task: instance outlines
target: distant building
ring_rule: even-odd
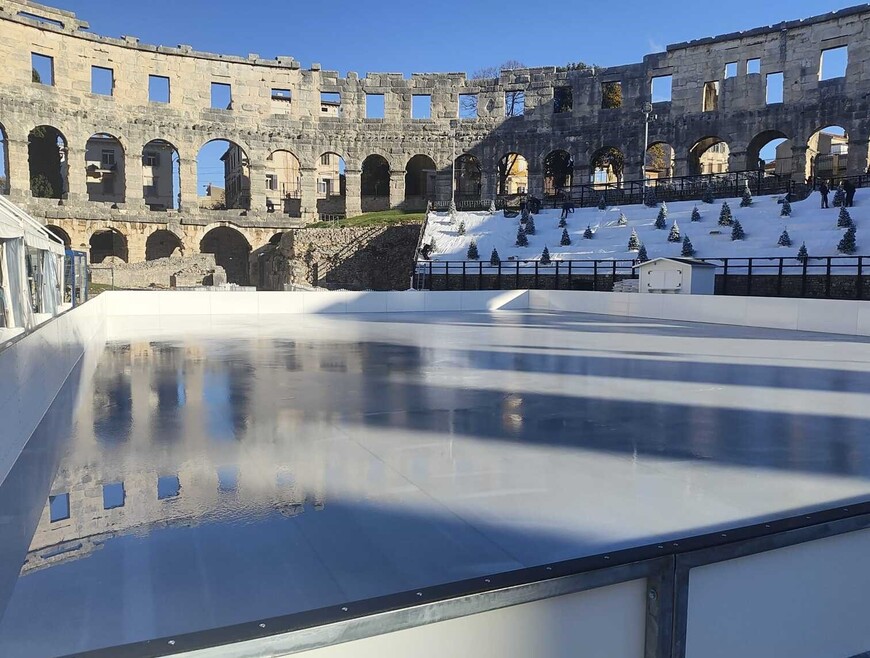
[[[89,139],[86,144],[86,182],[89,201],[114,202],[119,203],[124,201],[124,164],[125,160],[122,146],[114,137],[104,134],[96,134]]]
[[[248,159],[243,150],[236,144],[230,143],[228,149],[221,158],[224,164],[225,200],[225,207],[229,209],[250,208],[250,168]]]
[[[205,197],[200,200],[200,207],[207,209],[222,209],[226,207],[225,202],[225,190],[208,183],[206,187]]]
[[[326,198],[332,196],[342,196],[345,194],[344,183],[344,176],[341,170],[341,159],[337,154],[331,153],[326,153],[320,156],[316,174],[317,178],[317,194],[318,198]]]
[[[811,176],[826,179],[835,179],[846,175],[848,154],[848,134],[840,135],[824,131],[820,131],[811,137],[808,143],[807,158]]]
[[[168,143],[151,142],[147,146],[142,156],[143,174],[143,195],[147,206],[152,210],[162,210],[173,209],[177,207],[176,201],[173,197],[173,158],[175,154],[174,148]]]

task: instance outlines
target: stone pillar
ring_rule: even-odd
[[[346,192],[345,203],[345,212],[347,217],[353,217],[362,214],[361,197],[361,170],[345,168],[345,188]]]
[[[307,221],[317,221],[319,217],[317,210],[317,168],[301,168],[300,173],[301,205],[301,218]]]
[[[805,182],[808,175],[808,152],[809,148],[807,144],[794,144],[792,147],[792,156],[791,160],[792,168],[792,172],[791,177],[794,182]]]
[[[452,168],[448,168],[445,170],[438,170],[436,174],[436,202],[439,204],[449,204],[451,198],[452,184]]]
[[[686,155],[682,157],[675,157],[674,162],[674,177],[680,177],[687,176],[690,174],[689,169],[689,159]]]
[[[539,198],[543,198],[544,190],[544,168],[536,163],[529,162],[528,173],[528,194]],[[577,171],[575,170],[574,175],[576,180]]]
[[[848,144],[847,169],[847,175],[867,174],[868,170],[868,163],[870,163],[870,143],[866,140],[850,140]]]
[[[398,171],[391,171],[390,176],[390,187],[389,191],[390,207],[398,210],[404,206],[405,196],[405,170]]]
[[[66,198],[71,201],[88,201],[86,168],[85,163],[85,149],[78,149],[70,147],[67,150],[66,164],[67,166],[67,193]]]
[[[7,150],[9,198],[16,202],[25,202],[31,198],[28,151],[28,144],[26,140],[7,140],[6,144]]]
[[[181,199],[180,204],[180,211],[187,213],[195,212],[199,206],[197,163],[196,159],[179,158],[180,192]]]
[[[125,153],[123,172],[124,184],[125,188],[123,197],[125,205],[129,210],[145,212],[146,208],[144,197],[144,189],[142,156],[140,151],[138,156],[132,153]]]
[[[728,167],[729,172],[745,171],[749,170],[754,171],[758,169],[758,161],[750,162],[747,161],[747,152],[745,151],[733,150],[729,152]]]
[[[148,234],[159,228],[155,226],[151,228],[146,224],[139,226],[134,225],[130,228],[126,227],[117,227],[123,234],[124,232],[127,239],[128,255],[128,263],[144,262],[146,258],[146,246]]]
[[[497,195],[498,189],[497,191],[498,175],[497,170],[493,169],[482,169],[481,174],[481,199],[487,201],[495,199]]]
[[[644,159],[630,159],[626,158],[623,169],[621,182],[630,181],[644,180]]]
[[[259,214],[264,214],[266,211],[266,199],[265,178],[266,168],[264,163],[260,162],[258,163],[249,165],[250,206],[250,211]]]

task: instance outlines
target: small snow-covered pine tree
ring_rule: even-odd
[[[837,224],[838,228],[848,228],[854,225],[854,223],[851,217],[849,212],[845,206],[841,206],[838,218]]]
[[[780,216],[783,217],[790,217],[792,211],[791,206],[789,201],[786,197],[782,202]]]
[[[636,261],[639,263],[643,263],[648,261],[649,259],[645,245],[641,244],[637,254]]]
[[[723,226],[731,226],[734,220],[729,206],[727,201],[723,202],[718,223]]]
[[[598,209],[603,211],[607,209],[607,207],[606,200],[604,195],[601,195],[601,196],[598,203]]]
[[[709,204],[713,204],[715,200],[712,186],[709,180],[706,184],[702,198],[703,203]]]
[[[517,232],[516,242],[516,246],[521,247],[527,247],[529,243],[527,236],[524,230],[522,225],[520,225]]]
[[[617,225],[621,227],[626,226],[628,222],[626,217],[624,213],[620,213],[619,220],[618,218]]]
[[[805,243],[802,243],[801,248],[800,246],[796,259],[802,263],[806,263],[809,257],[808,252]]]
[[[666,213],[664,209],[660,207],[656,220],[654,225],[656,229],[662,230],[666,228]]]
[[[662,201],[660,207],[663,212],[665,218],[667,218],[669,211],[669,210],[665,201]]]
[[[533,217],[530,215],[525,225],[525,230],[526,234],[531,235],[535,235],[536,231],[535,223]]]
[[[676,220],[674,220],[667,239],[670,242],[681,242],[680,230]]]
[[[645,189],[644,200],[644,204],[648,207],[652,208],[657,206],[656,194],[655,193],[655,188],[651,186],[647,186]]]
[[[466,234],[466,228],[464,220],[465,219],[461,220],[457,230],[457,234],[461,236],[462,236]]]
[[[853,225],[848,228],[843,237],[837,246],[838,252],[845,254],[853,254],[857,250],[856,241],[856,227]]]
[[[687,234],[683,239],[682,243],[682,247],[681,256],[690,258],[694,256],[696,252]]]
[[[498,253],[496,248],[493,248],[490,258],[490,264],[493,266],[497,266],[501,263],[501,259]]]
[[[635,229],[632,229],[630,237],[628,243],[627,251],[636,251],[640,249],[641,243]]]
[[[480,256],[477,245],[476,246],[476,241],[472,240],[468,248],[466,256],[468,260],[478,260]]]
[[[787,230],[783,230],[783,231],[779,238],[778,243],[779,246],[792,246],[792,242]]]
[[[489,214],[492,215],[496,214],[497,212],[495,201],[496,200],[492,199],[489,208]]]
[[[540,257],[540,264],[545,265],[550,265],[551,261],[550,253],[546,245]]]
[[[833,207],[840,207],[845,205],[845,201],[846,195],[843,185],[842,180],[838,186],[835,192],[833,199]]]
[[[567,222],[565,218],[560,218],[558,225],[559,228],[563,228],[567,227]]]
[[[457,213],[457,207],[456,209],[455,199],[451,198],[449,206],[448,214],[451,221],[454,221]]]
[[[733,221],[731,236],[732,241],[736,241],[745,239],[746,235],[738,219]]]
[[[566,228],[562,232],[561,240],[560,242],[561,246],[567,246],[571,245],[571,239],[568,232]]]
[[[747,181],[742,196],[740,207],[750,207],[753,202],[752,194]]]
[[[587,227],[585,231],[584,230],[583,238],[586,239],[592,239],[594,238],[594,234],[590,226],[587,225]]]
[[[691,216],[691,221],[694,222],[700,222],[701,220],[701,215],[696,205],[693,209]]]

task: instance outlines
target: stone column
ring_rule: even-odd
[[[689,159],[686,155],[682,157],[675,157],[674,164],[674,176],[678,177],[689,176]]]
[[[396,209],[400,209],[404,206],[405,196],[405,170],[391,171],[390,176],[390,187],[389,191],[390,207]]]
[[[26,140],[7,140],[6,144],[7,150],[9,198],[15,202],[25,202],[31,198],[28,151],[28,144]]]
[[[82,202],[88,200],[87,187],[87,180],[85,162],[85,149],[78,149],[69,147],[66,154],[67,176],[67,193],[66,198],[71,201]]]
[[[301,205],[301,219],[308,221],[317,221],[319,217],[317,210],[317,168],[301,168],[300,173]]]
[[[868,163],[870,163],[870,142],[866,140],[850,140],[848,144],[847,169],[847,174],[851,175],[866,174],[868,170]]]
[[[528,173],[528,194],[542,199],[544,192],[544,170],[543,166],[536,163],[529,162]],[[577,171],[575,168],[574,176],[576,181]]]
[[[630,159],[626,158],[623,169],[621,182],[642,180],[644,177],[644,159]]]
[[[754,171],[758,169],[758,162],[747,162],[747,151],[733,150],[729,152],[728,165],[728,172],[746,171],[749,170]]]
[[[181,199],[180,204],[180,211],[188,214],[196,212],[199,206],[197,163],[196,159],[183,158],[179,158],[180,192]]]
[[[345,188],[346,192],[345,203],[345,211],[347,217],[353,217],[362,214],[361,199],[361,170],[345,168]]]
[[[131,210],[144,212],[146,208],[144,197],[144,190],[143,169],[141,148],[139,154],[129,153],[125,153],[123,171],[124,187],[124,202],[127,209]]]
[[[263,215],[266,211],[266,201],[265,178],[266,168],[264,163],[260,162],[256,164],[249,164],[249,171],[250,203],[250,212]]]
[[[794,144],[792,147],[792,172],[791,177],[794,182],[805,182],[808,175],[808,144]]]
[[[481,199],[487,201],[495,199],[498,191],[497,186],[498,175],[497,170],[491,169],[482,169],[481,174]]]
[[[436,201],[440,204],[449,204],[451,198],[452,184],[452,168],[448,168],[445,170],[438,170],[436,173]]]

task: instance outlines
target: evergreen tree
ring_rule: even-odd
[[[662,201],[660,208],[660,209],[663,213],[664,217],[667,218],[669,211],[665,201]]]
[[[627,224],[627,219],[624,213],[620,213],[619,220],[618,218],[617,225],[621,227],[628,225]]]
[[[550,253],[547,247],[545,246],[540,258],[540,264],[545,265],[550,265],[551,261]]]
[[[693,209],[691,217],[691,221],[694,222],[700,222],[701,220],[701,215],[696,205]]]
[[[841,206],[840,212],[839,212],[837,224],[838,228],[848,228],[854,225],[854,223],[850,215],[850,214],[845,206]]]
[[[563,229],[561,240],[560,242],[561,246],[567,246],[571,245],[571,239],[567,230],[568,229]]]
[[[592,239],[594,238],[594,234],[590,226],[587,225],[587,227],[585,231],[584,230],[583,238],[586,239]]]
[[[681,242],[680,230],[676,221],[674,219],[668,238],[667,238],[669,242]]]
[[[531,214],[528,208],[528,204],[527,204],[525,205],[524,205],[521,211],[521,222],[525,223],[527,221]]]
[[[837,248],[840,253],[849,254],[853,254],[857,250],[856,241],[856,229],[854,225],[852,225],[847,230],[838,245]]]
[[[781,204],[781,208],[780,217],[790,217],[792,211],[790,203],[788,199],[789,198],[785,198]]]
[[[628,243],[627,251],[636,251],[640,249],[641,245],[640,241],[635,229],[632,230]]]
[[[684,257],[693,257],[696,252],[687,234],[683,239],[682,244],[682,248],[681,255]]]
[[[639,263],[643,263],[648,261],[649,259],[645,245],[641,244],[637,255],[636,260]]]
[[[835,192],[833,199],[833,207],[839,207],[844,206],[846,194],[843,186],[843,182],[841,181],[838,186]]]
[[[746,235],[739,220],[734,220],[733,224],[732,229],[731,237],[732,241],[742,240],[745,239]]]
[[[734,220],[729,206],[727,201],[723,202],[718,223],[722,226],[731,226]]]
[[[656,229],[662,230],[666,228],[666,213],[663,207],[660,207],[656,220],[654,225]]]
[[[713,204],[715,200],[712,186],[709,180],[706,184],[702,198],[703,203],[709,204]]]
[[[808,255],[808,251],[805,244],[806,243],[802,243],[797,255],[797,260],[803,263],[807,262],[809,257]]]
[[[606,200],[604,195],[601,195],[598,205],[598,209],[603,211],[607,209],[607,207]]]
[[[792,246],[792,242],[787,230],[784,230],[779,238],[778,243],[779,246]]]
[[[526,222],[525,229],[526,234],[531,235],[535,235],[536,231],[535,223],[533,217],[530,215]]]
[[[750,207],[753,202],[752,194],[747,181],[742,196],[740,207]]]
[[[479,252],[475,241],[472,240],[468,248],[466,256],[468,260],[478,260],[480,256],[479,257]]]
[[[567,222],[565,218],[560,218],[558,225],[559,228],[563,228],[567,227]]]
[[[452,222],[455,218],[457,213],[456,203],[455,205],[455,199],[451,198],[449,206],[448,214]]]
[[[464,220],[465,219],[461,220],[459,226],[457,230],[457,234],[461,236],[466,234],[466,228]]]
[[[495,204],[495,200],[493,199],[490,204],[489,209],[489,215],[493,215],[497,213],[496,205]]]
[[[490,259],[490,264],[493,266],[497,266],[501,263],[501,259],[498,253],[496,248],[493,248]]]
[[[652,208],[657,206],[656,194],[655,193],[655,188],[651,186],[647,186],[645,189],[644,198],[644,204],[648,207]]]
[[[525,232],[521,224],[518,229],[516,240],[516,246],[521,247],[527,247],[529,243]]]

